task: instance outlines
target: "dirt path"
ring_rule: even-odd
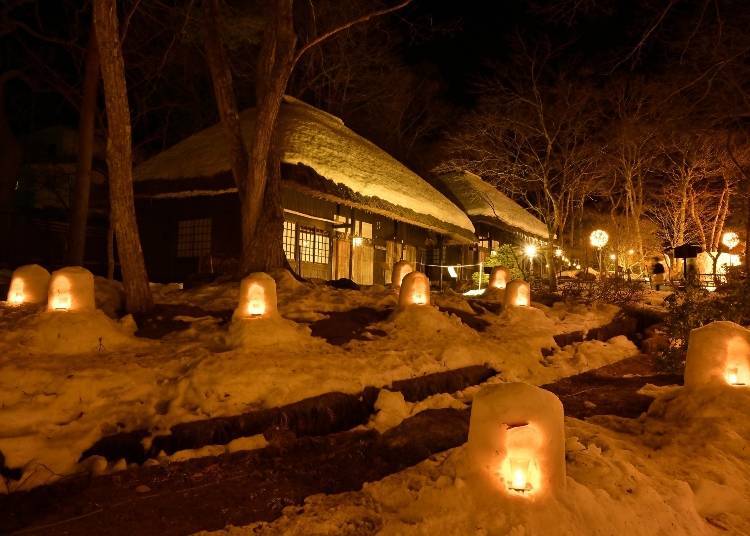
[[[366,482],[373,481],[417,463],[438,452],[464,444],[468,431],[469,410],[442,409],[422,412],[383,434],[370,430],[356,430],[315,437],[281,438],[264,449],[148,467],[144,466],[101,477],[80,476],[27,492],[0,497],[0,533],[46,534],[177,535],[276,518],[285,506],[302,503],[305,497],[317,493],[337,493],[358,489]],[[582,418],[600,414],[612,414],[628,417],[635,417],[648,407],[650,399],[635,392],[647,383],[662,385],[681,382],[680,376],[658,374],[652,360],[643,355],[599,369],[565,379],[544,387],[561,396],[567,415]]]

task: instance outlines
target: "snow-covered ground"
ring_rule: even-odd
[[[258,523],[244,527],[231,527],[217,533],[232,535],[370,535],[504,534],[519,535],[675,535],[750,534],[750,420],[750,388],[719,386],[699,388],[656,388],[649,391],[658,397],[646,414],[635,420],[599,416],[586,422],[572,418],[566,418],[566,488],[559,496],[539,501],[499,494],[494,502],[475,494],[461,477],[460,468],[466,457],[466,446],[443,453],[416,466],[364,486],[363,490],[335,495],[316,495],[308,498],[302,507],[287,507],[282,517],[271,523]]]
[[[22,483],[11,482],[11,490],[28,488],[91,466],[91,461],[78,464],[79,455],[104,435],[145,428],[155,435],[167,433],[173,424],[286,404],[331,391],[357,393],[367,386],[386,386],[393,381],[475,364],[487,364],[501,373],[491,381],[510,380],[540,384],[637,354],[635,346],[622,336],[606,343],[593,341],[575,345],[544,359],[539,350],[556,346],[552,335],[607,324],[618,311],[613,306],[516,308],[499,315],[488,313],[480,316],[489,326],[481,333],[463,324],[459,318],[430,307],[413,307],[392,315],[371,328],[386,334],[336,346],[312,335],[304,323],[326,318],[326,313],[364,307],[379,309],[394,307],[398,296],[381,286],[358,291],[334,289],[322,284],[300,284],[286,274],[279,278],[279,311],[283,318],[248,322],[245,327],[226,327],[215,317],[181,317],[191,327],[158,340],[135,338],[133,317],[113,320],[102,313],[40,313],[41,308],[0,306],[0,448],[7,466],[24,468]],[[229,282],[184,291],[173,285],[156,287],[156,302],[195,305],[210,311],[235,309],[239,285]],[[470,308],[462,296],[450,295],[434,300],[444,306],[469,312]]]

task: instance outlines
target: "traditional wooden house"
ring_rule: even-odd
[[[440,190],[463,210],[470,218],[475,227],[478,240],[476,247],[461,245],[451,245],[434,252],[435,258],[433,264],[443,264],[469,265],[483,262],[493,250],[504,244],[519,246],[531,243],[541,247],[548,241],[548,233],[546,225],[527,210],[475,174],[468,172],[455,172],[438,176]]]
[[[475,242],[474,228],[468,216],[431,185],[373,144],[347,128],[340,119],[295,99],[285,98],[277,125],[277,137],[282,156],[282,199],[285,217],[283,237],[284,250],[291,265],[302,276],[328,279],[349,278],[360,284],[389,284],[392,265],[401,258],[416,263],[425,263],[430,250],[437,244],[471,244]],[[151,278],[158,281],[178,280],[191,273],[217,271],[230,259],[236,258],[239,250],[239,203],[232,177],[222,126],[215,125],[188,138],[138,166],[135,171],[135,188],[145,256]],[[241,124],[247,141],[254,119],[255,109],[241,113]]]

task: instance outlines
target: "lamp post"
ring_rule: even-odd
[[[603,268],[602,255],[602,248],[607,244],[609,240],[609,236],[607,232],[600,229],[598,229],[593,231],[590,235],[590,242],[593,247],[597,248],[598,252],[600,277],[604,278],[603,277],[602,266]]]
[[[537,249],[536,245],[532,244],[527,244],[524,248],[524,254],[529,258],[530,262],[530,273],[533,278],[533,271],[534,267],[533,263],[535,258],[537,254]]]
[[[726,231],[722,236],[722,243],[729,251],[729,266],[732,267],[732,256],[731,251],[738,245],[740,241],[739,237],[737,233],[733,231]]]

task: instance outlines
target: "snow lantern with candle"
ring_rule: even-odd
[[[529,283],[521,279],[514,279],[507,284],[506,286],[504,302],[504,307],[507,308],[511,306],[528,306],[531,304],[530,293],[530,287]]]
[[[414,271],[410,263],[404,260],[396,262],[393,266],[391,280],[391,288],[400,288],[403,280],[406,275]]]
[[[95,301],[94,278],[93,274],[84,268],[77,266],[63,268],[52,273],[50,277],[47,302],[47,311],[58,311],[75,312],[92,311],[96,309]]]
[[[50,273],[40,265],[34,264],[19,267],[13,272],[7,297],[7,302],[12,305],[34,304],[45,303],[47,299],[47,294],[50,277]]]
[[[464,474],[480,494],[492,498],[498,495],[531,499],[543,497],[563,489],[565,485],[565,440],[563,407],[558,397],[546,390],[524,383],[502,383],[483,387],[473,399]]]
[[[242,280],[240,287],[240,293],[239,304],[234,313],[234,319],[252,319],[269,318],[277,314],[277,302],[276,283],[274,279],[266,273],[259,272],[250,274]]]
[[[708,384],[726,384],[737,387],[750,386],[750,331],[742,326],[731,321],[716,321],[701,327],[692,330],[689,337],[684,376],[684,382],[686,386],[696,386]]]
[[[430,305],[430,285],[429,280],[426,275],[420,272],[414,271],[409,273],[403,278],[399,295],[399,306],[402,307],[410,305]]]
[[[509,278],[509,272],[505,267],[497,266],[493,268],[490,276],[488,286],[491,288],[501,289],[505,289],[507,285]]]

